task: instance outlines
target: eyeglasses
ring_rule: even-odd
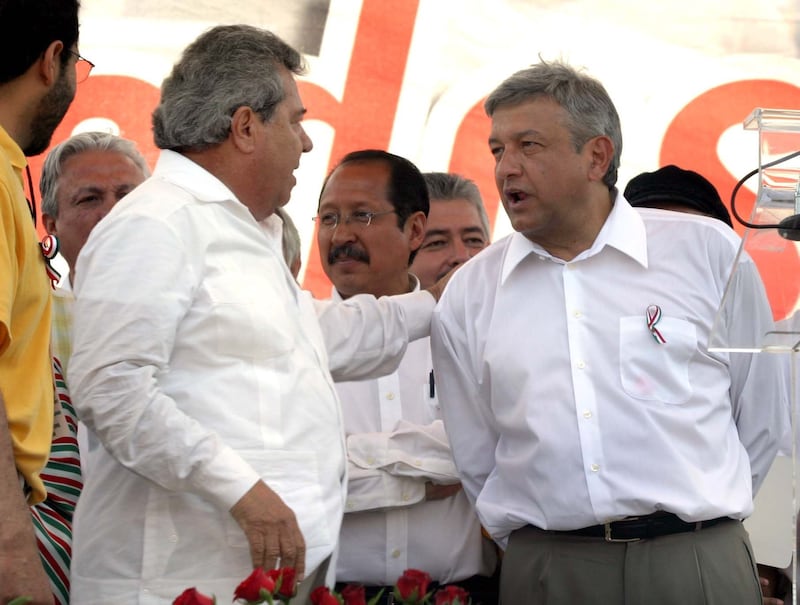
[[[360,211],[356,211],[350,214],[342,216],[333,212],[324,213],[312,218],[321,227],[326,229],[333,230],[341,223],[348,224],[352,223],[357,226],[365,228],[369,226],[374,218],[397,212],[394,210],[390,210],[380,212]]]
[[[68,50],[68,52],[77,58],[75,65],[76,73],[76,82],[80,83],[88,79],[91,71],[95,66],[92,62],[83,57],[78,53],[72,50]]]

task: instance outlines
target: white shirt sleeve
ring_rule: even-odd
[[[74,343],[68,378],[79,417],[100,439],[112,456],[127,468],[170,490],[192,492],[228,511],[259,479],[259,474],[213,431],[182,412],[160,387],[158,378],[169,369],[170,357],[181,320],[190,308],[193,295],[201,278],[194,269],[192,255],[172,230],[162,222],[138,216],[104,225],[87,243],[78,261],[74,326]],[[148,245],[129,245],[132,231]]]
[[[460,299],[451,282],[449,288],[432,318],[431,331],[431,345],[434,370],[439,386],[438,392],[444,423],[465,492],[474,506],[486,480],[495,467],[495,452],[499,438],[492,415],[470,364],[472,357],[467,345],[466,334],[453,307],[448,304],[449,296]]]
[[[750,458],[753,494],[757,493],[773,461],[787,426],[789,407],[789,392],[784,362],[781,355],[763,352],[759,353],[740,353],[734,352],[730,354],[730,362],[732,414],[741,440]],[[729,309],[729,342],[759,342],[763,335],[773,329],[772,315],[763,285],[753,261],[745,261],[740,263],[734,275],[729,296],[736,306]]]
[[[329,368],[335,381],[351,381],[382,376],[395,370],[402,359],[409,341],[425,337],[429,335],[431,314],[436,302],[428,291],[417,291],[412,293],[376,299],[370,295],[356,295],[344,301],[314,301],[316,310],[329,358]]]
[[[438,420],[426,426],[419,426],[401,419],[395,431],[352,434],[347,439],[347,446],[350,472],[349,476],[347,512],[379,508],[407,506],[423,500],[425,493],[425,483],[448,484],[458,483],[459,479],[452,457],[442,421]]]

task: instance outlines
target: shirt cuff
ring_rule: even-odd
[[[229,447],[224,446],[214,458],[204,465],[195,484],[198,494],[205,497],[222,510],[228,511],[262,478],[242,457]]]
[[[436,301],[433,295],[425,289],[409,293],[390,297],[394,303],[400,306],[404,315],[407,331],[408,329],[409,340],[415,340],[429,336],[430,332],[430,324],[433,311],[436,305]]]

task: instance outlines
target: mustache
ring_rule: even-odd
[[[344,259],[350,259],[366,263],[370,262],[369,254],[366,251],[351,244],[345,244],[343,245],[334,247],[329,251],[328,258],[328,264],[333,264]]]

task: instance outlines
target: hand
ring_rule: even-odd
[[[229,511],[244,532],[249,544],[253,567],[261,567],[266,570],[274,569],[280,560],[280,567],[291,567],[295,569],[298,582],[304,578],[305,557],[305,542],[293,512],[274,491],[269,488],[263,481],[258,481]]]
[[[436,484],[429,482],[425,482],[425,501],[444,499],[454,495],[462,489],[461,483],[449,484],[448,485]]]
[[[762,605],[784,605],[783,599],[776,598],[769,596],[762,596]],[[771,594],[771,590],[770,583],[768,579],[764,577],[759,577],[760,585],[761,585],[762,595],[767,595]]]
[[[442,277],[434,284],[427,288],[427,290],[435,299],[438,302],[448,282],[454,273],[460,265],[455,266],[449,272]]]

